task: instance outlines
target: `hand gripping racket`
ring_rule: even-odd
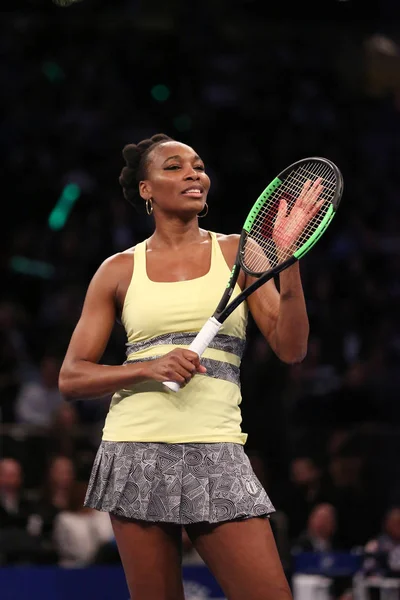
[[[304,256],[316,243],[327,228],[337,210],[343,191],[343,177],[337,166],[325,158],[311,157],[295,162],[279,174],[261,194],[250,211],[242,229],[237,256],[223,295],[214,313],[205,324],[188,348],[201,356],[217,334],[223,323],[229,316],[246,298],[269,280]],[[241,269],[257,279],[228,304]],[[170,381],[163,384],[173,391],[178,391],[180,387],[179,383]]]

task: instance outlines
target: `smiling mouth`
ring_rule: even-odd
[[[195,198],[200,198],[203,194],[203,190],[198,189],[194,188],[190,188],[182,192],[183,195],[188,196]]]

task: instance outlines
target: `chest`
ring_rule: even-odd
[[[197,280],[202,287],[205,283],[205,279],[210,272],[212,260],[212,243],[203,243],[178,251],[168,251],[146,250],[144,266],[147,279],[152,283],[163,283],[186,282]],[[125,267],[121,273],[116,298],[117,307],[120,318],[132,277],[135,260],[133,254],[127,256]],[[221,244],[220,248],[222,252],[224,265],[223,284],[220,295],[215,297],[217,303],[219,300],[234,263],[235,255]],[[245,288],[245,275],[241,270],[237,283],[240,289]]]
[[[193,280],[204,276],[209,272],[211,265],[211,243],[194,246],[190,246],[180,251],[170,251],[148,250],[146,253],[146,261],[145,261],[147,276],[152,282],[172,282]]]

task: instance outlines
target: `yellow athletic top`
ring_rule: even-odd
[[[244,444],[248,436],[241,431],[240,391],[239,370],[245,342],[248,309],[246,303],[242,303],[226,320],[213,341],[203,354],[201,362],[207,369],[207,374],[196,374],[184,388],[175,393],[167,389],[162,383],[147,381],[119,391],[113,395],[103,432],[103,440],[112,441],[164,442],[168,443],[203,442],[233,442]],[[148,278],[146,268],[146,242],[139,243],[135,249],[133,274],[126,296],[122,313],[122,321],[127,334],[127,358],[128,362],[150,360],[162,356],[177,347],[188,347],[197,333],[214,311],[222,295],[230,274],[215,233],[209,232],[212,242],[211,264],[208,274],[195,279],[175,282],[154,282]],[[236,285],[232,298],[240,292],[240,287]]]

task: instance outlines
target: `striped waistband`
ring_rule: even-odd
[[[198,333],[171,333],[169,334],[164,334],[153,338],[139,342],[129,343],[127,345],[126,353],[127,357],[137,352],[148,349],[155,346],[162,345],[190,345]],[[217,334],[209,346],[212,349],[220,350],[235,355],[241,359],[243,355],[245,344],[245,340],[237,337],[224,334]]]
[[[228,381],[237,385],[240,387],[240,369],[239,367],[226,362],[207,358],[202,358],[201,363],[207,370],[207,372],[199,375],[206,376],[217,379]],[[126,363],[134,363],[154,360],[162,356],[153,356],[139,359],[130,359],[124,362]]]

